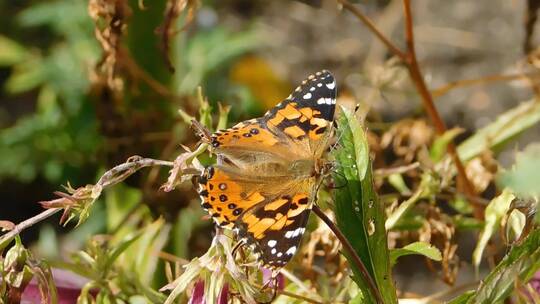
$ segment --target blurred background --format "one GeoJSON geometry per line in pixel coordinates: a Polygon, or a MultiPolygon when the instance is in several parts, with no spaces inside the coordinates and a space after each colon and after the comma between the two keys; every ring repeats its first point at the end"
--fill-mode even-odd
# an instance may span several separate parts
{"type": "MultiPolygon", "coordinates": [[[[423,116],[420,100],[406,70],[356,18],[333,1],[261,1],[237,0],[192,1],[19,0],[0,1],[0,218],[17,223],[41,211],[37,202],[54,198],[52,193],[68,183],[79,186],[95,182],[104,171],[134,155],[171,160],[183,151],[180,144],[195,147],[196,137],[178,113],[179,108],[195,117],[198,112],[196,90],[199,85],[215,110],[220,103],[233,107],[228,118],[230,123],[258,116],[281,100],[306,76],[322,69],[328,69],[336,75],[341,102],[360,103],[369,109],[368,127],[375,132],[388,130],[390,122],[423,116]],[[187,7],[171,7],[172,3],[184,3],[187,7]]],[[[535,24],[527,18],[536,10],[537,1],[513,0],[413,1],[418,59],[429,87],[434,90],[454,81],[493,75],[525,73],[536,67],[527,55],[536,47],[535,24]]],[[[57,217],[23,232],[23,241],[33,246],[40,256],[56,258],[82,247],[91,234],[117,232],[136,218],[163,218],[168,227],[161,245],[174,255],[188,259],[204,253],[210,243],[213,229],[198,205],[199,199],[188,182],[169,194],[159,190],[169,173],[164,169],[146,169],[132,176],[123,184],[110,189],[94,206],[88,221],[76,229],[59,227],[57,217]]],[[[457,126],[465,129],[463,137],[490,123],[501,113],[532,97],[535,92],[535,82],[529,78],[512,81],[489,82],[440,93],[435,102],[449,128],[457,126]]],[[[400,47],[404,47],[402,1],[380,0],[354,2],[400,47]]],[[[510,166],[514,161],[513,153],[527,142],[538,139],[540,128],[534,126],[496,156],[503,165],[510,166]]]]}

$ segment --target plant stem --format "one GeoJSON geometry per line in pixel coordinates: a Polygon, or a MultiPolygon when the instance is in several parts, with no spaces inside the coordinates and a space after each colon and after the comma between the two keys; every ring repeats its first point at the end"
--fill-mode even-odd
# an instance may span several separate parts
{"type": "MultiPolygon", "coordinates": [[[[407,52],[403,52],[398,48],[383,34],[376,28],[372,21],[368,18],[355,6],[346,0],[336,0],[346,9],[355,15],[362,23],[368,27],[382,43],[386,45],[389,50],[401,59],[405,64],[421,98],[427,113],[434,125],[437,134],[443,134],[447,129],[437,110],[434,105],[433,98],[425,82],[419,66],[417,60],[414,44],[414,37],[412,17],[410,6],[410,0],[403,0],[404,5],[405,25],[405,35],[407,48],[407,52]]],[[[448,152],[456,166],[458,178],[458,180],[463,187],[463,192],[470,197],[477,197],[474,188],[466,175],[465,169],[457,154],[455,146],[452,141],[447,148],[448,152]]],[[[474,214],[476,218],[483,219],[483,211],[484,207],[473,200],[470,202],[474,208],[474,214]]]]}
{"type": "Polygon", "coordinates": [[[382,301],[382,297],[376,285],[364,264],[347,239],[340,230],[324,213],[317,205],[313,205],[312,209],[319,218],[324,221],[326,225],[330,228],[335,235],[340,241],[342,245],[349,253],[356,267],[360,270],[364,277],[364,279],[368,286],[372,294],[375,298],[377,303],[385,303],[382,301]]]}
{"type": "Polygon", "coordinates": [[[478,78],[469,79],[465,79],[454,81],[435,89],[430,92],[434,98],[438,98],[446,94],[450,91],[454,89],[469,86],[480,84],[487,84],[495,82],[510,81],[516,80],[533,78],[537,79],[540,78],[540,73],[536,72],[531,72],[527,73],[520,73],[504,75],[497,74],[493,75],[489,75],[478,78]]]}
{"type": "MultiPolygon", "coordinates": [[[[140,169],[149,166],[174,166],[173,162],[133,156],[129,158],[126,162],[116,166],[104,173],[98,181],[96,185],[104,188],[119,183],[140,169]]],[[[14,237],[24,230],[64,209],[65,208],[50,208],[16,225],[14,229],[3,235],[0,239],[0,249],[3,248],[6,242],[10,242],[14,237]]]]}
{"type": "Polygon", "coordinates": [[[131,156],[126,162],[116,166],[104,173],[101,177],[96,184],[103,187],[116,184],[124,180],[140,169],[145,167],[154,166],[166,166],[173,167],[175,163],[168,161],[159,160],[148,158],[144,158],[137,156],[131,156]]]}
{"type": "Polygon", "coordinates": [[[397,56],[405,62],[407,55],[392,43],[384,34],[379,31],[371,20],[366,16],[356,7],[352,4],[346,0],[337,0],[344,8],[348,10],[358,18],[364,25],[368,27],[383,44],[393,53],[397,56]]]}
{"type": "Polygon", "coordinates": [[[23,221],[18,224],[10,231],[3,235],[0,239],[0,251],[9,242],[16,236],[24,230],[28,228],[41,221],[46,219],[62,210],[62,208],[53,208],[45,210],[38,214],[28,219],[23,221]]]}
{"type": "MultiPolygon", "coordinates": [[[[410,0],[403,0],[404,13],[405,19],[405,34],[407,49],[406,63],[411,77],[423,102],[424,107],[428,115],[431,119],[435,127],[436,132],[440,135],[446,132],[447,129],[433,102],[433,98],[425,82],[419,66],[417,60],[414,42],[414,36],[412,16],[410,5],[410,0]]],[[[466,175],[465,168],[457,153],[454,143],[450,142],[447,148],[450,155],[456,166],[458,177],[458,181],[461,181],[465,194],[475,198],[476,194],[474,188],[466,175]]],[[[472,201],[472,205],[474,209],[474,214],[477,219],[483,219],[483,206],[472,201]]]]}

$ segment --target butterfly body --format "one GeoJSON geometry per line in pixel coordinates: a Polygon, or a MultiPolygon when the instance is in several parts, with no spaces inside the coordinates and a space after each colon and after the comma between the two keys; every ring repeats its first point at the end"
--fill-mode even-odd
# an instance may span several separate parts
{"type": "Polygon", "coordinates": [[[219,226],[234,230],[242,242],[252,247],[255,252],[266,267],[277,269],[284,266],[294,255],[299,246],[312,205],[316,199],[317,190],[326,167],[323,157],[330,135],[335,107],[336,84],[332,75],[326,70],[310,76],[285,100],[269,111],[262,117],[242,122],[229,129],[219,131],[203,139],[211,146],[212,152],[218,156],[216,165],[207,167],[201,175],[198,182],[203,206],[219,226]]]}

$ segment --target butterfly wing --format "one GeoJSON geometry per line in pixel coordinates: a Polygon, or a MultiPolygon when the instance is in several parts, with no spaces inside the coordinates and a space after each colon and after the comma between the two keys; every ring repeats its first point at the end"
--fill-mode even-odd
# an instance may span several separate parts
{"type": "Polygon", "coordinates": [[[306,147],[309,154],[316,157],[320,157],[325,149],[332,125],[336,101],[336,82],[334,76],[328,71],[324,70],[313,75],[311,75],[298,86],[292,94],[264,115],[264,119],[269,127],[276,132],[281,132],[294,141],[306,147]]]}
{"type": "Polygon", "coordinates": [[[267,112],[263,117],[242,122],[229,129],[216,132],[211,137],[211,144],[214,148],[216,153],[230,155],[239,150],[256,152],[265,151],[272,151],[276,156],[288,158],[292,155],[301,157],[320,156],[324,150],[329,136],[335,110],[336,94],[336,83],[332,74],[325,70],[308,77],[286,99],[267,112]]]}
{"type": "Polygon", "coordinates": [[[266,113],[263,117],[242,122],[226,130],[221,130],[211,135],[210,142],[214,152],[218,157],[217,165],[206,169],[199,180],[199,192],[202,198],[202,204],[218,225],[235,230],[243,241],[252,247],[266,266],[272,268],[283,267],[293,256],[299,246],[316,193],[317,178],[310,176],[300,178],[290,171],[292,164],[302,164],[303,159],[311,164],[321,156],[325,149],[330,132],[335,109],[336,83],[334,77],[327,71],[322,71],[308,77],[288,98],[266,113]]]}
{"type": "Polygon", "coordinates": [[[237,222],[239,238],[250,246],[258,257],[263,263],[265,267],[273,269],[282,267],[290,261],[299,247],[309,216],[312,205],[311,194],[304,191],[300,191],[293,194],[283,194],[274,198],[266,203],[258,205],[244,213],[237,222]]]}
{"type": "Polygon", "coordinates": [[[259,179],[241,173],[235,172],[224,166],[213,166],[205,169],[199,180],[199,191],[202,201],[202,206],[219,226],[235,230],[242,241],[251,247],[267,267],[272,268],[282,267],[292,258],[298,247],[308,219],[312,204],[314,178],[309,178],[301,182],[285,178],[280,181],[269,179],[259,179]]]}

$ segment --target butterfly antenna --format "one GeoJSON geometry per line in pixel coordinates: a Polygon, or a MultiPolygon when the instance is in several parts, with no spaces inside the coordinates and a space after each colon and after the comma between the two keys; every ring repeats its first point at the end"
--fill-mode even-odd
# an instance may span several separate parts
{"type": "MultiPolygon", "coordinates": [[[[330,147],[329,151],[331,152],[336,149],[339,145],[340,140],[341,140],[344,135],[344,132],[341,132],[336,139],[335,143],[331,144],[330,147]]],[[[339,126],[336,120],[335,119],[332,123],[335,130],[339,130],[339,126]]],[[[358,102],[355,106],[354,110],[354,114],[356,114],[360,108],[360,104],[358,102]]]]}

